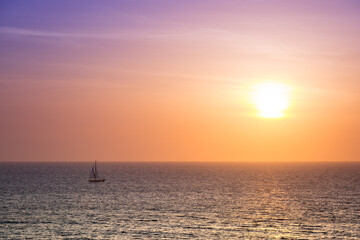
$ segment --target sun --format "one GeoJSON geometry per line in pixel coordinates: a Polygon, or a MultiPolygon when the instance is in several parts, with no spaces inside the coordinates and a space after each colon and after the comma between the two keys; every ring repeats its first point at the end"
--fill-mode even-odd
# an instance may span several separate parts
{"type": "Polygon", "coordinates": [[[277,82],[263,82],[265,83],[260,83],[254,86],[253,95],[253,101],[255,106],[259,113],[259,116],[266,118],[279,118],[285,115],[284,111],[288,108],[290,104],[289,97],[289,93],[290,87],[284,84],[277,82]]]}

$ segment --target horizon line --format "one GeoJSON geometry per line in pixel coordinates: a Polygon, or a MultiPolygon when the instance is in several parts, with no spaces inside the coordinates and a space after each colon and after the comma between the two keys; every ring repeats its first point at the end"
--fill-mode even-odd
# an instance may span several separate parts
{"type": "MultiPolygon", "coordinates": [[[[264,160],[244,161],[232,161],[228,160],[226,161],[216,161],[212,160],[202,161],[185,161],[187,160],[181,161],[127,161],[100,161],[96,160],[98,162],[105,163],[360,163],[360,160],[292,160],[286,161],[282,160],[276,161],[269,160],[269,161],[264,160]]],[[[95,161],[95,160],[93,161],[0,161],[0,165],[2,163],[91,163],[95,161]]]]}

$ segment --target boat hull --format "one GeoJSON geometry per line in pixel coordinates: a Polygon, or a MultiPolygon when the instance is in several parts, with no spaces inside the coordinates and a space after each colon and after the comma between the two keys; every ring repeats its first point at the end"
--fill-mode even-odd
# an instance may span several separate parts
{"type": "Polygon", "coordinates": [[[87,181],[92,182],[103,182],[106,180],[102,178],[97,178],[99,179],[90,179],[87,181]]]}

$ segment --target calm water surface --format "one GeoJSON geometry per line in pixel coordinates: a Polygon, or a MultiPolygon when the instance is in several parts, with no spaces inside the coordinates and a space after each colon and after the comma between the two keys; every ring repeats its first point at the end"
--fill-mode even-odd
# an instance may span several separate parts
{"type": "Polygon", "coordinates": [[[352,163],[271,164],[198,163],[100,163],[98,164],[100,176],[107,178],[105,183],[88,183],[87,178],[93,163],[0,163],[0,239],[190,239],[314,239],[360,239],[360,163],[352,163]]]}

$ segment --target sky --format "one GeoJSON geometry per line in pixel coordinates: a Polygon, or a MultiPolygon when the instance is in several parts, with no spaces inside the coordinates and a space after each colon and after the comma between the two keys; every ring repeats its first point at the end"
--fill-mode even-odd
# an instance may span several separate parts
{"type": "Polygon", "coordinates": [[[107,0],[97,1],[32,1],[5,0],[0,2],[0,161],[127,161],[360,161],[360,2],[353,0],[304,0],[180,1],[111,1],[107,0]],[[270,119],[260,117],[251,99],[253,85],[268,81],[277,82],[291,87],[290,104],[285,117],[270,119]]]}

